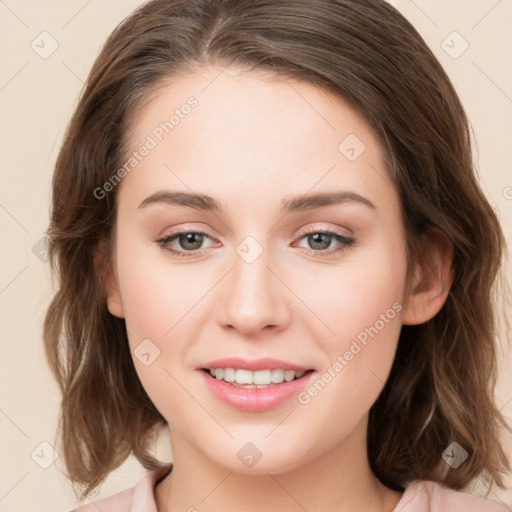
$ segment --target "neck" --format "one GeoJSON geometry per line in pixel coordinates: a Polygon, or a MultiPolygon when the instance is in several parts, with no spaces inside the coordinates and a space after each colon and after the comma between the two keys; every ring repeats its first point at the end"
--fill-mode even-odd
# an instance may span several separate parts
{"type": "Polygon", "coordinates": [[[222,467],[196,450],[179,432],[172,432],[171,443],[173,458],[173,471],[156,488],[156,501],[159,512],[169,512],[177,510],[211,510],[260,512],[262,508],[278,510],[285,512],[295,512],[307,510],[311,512],[330,510],[338,512],[356,512],[363,510],[370,512],[392,512],[403,493],[386,488],[375,476],[369,466],[366,448],[366,419],[343,442],[315,458],[282,473],[249,474],[232,471],[222,467]]]}

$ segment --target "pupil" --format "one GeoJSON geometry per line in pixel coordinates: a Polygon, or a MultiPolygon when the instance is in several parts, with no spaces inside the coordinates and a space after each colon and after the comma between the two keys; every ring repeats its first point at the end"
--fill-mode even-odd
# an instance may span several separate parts
{"type": "Polygon", "coordinates": [[[182,247],[192,249],[196,249],[200,247],[202,243],[202,235],[194,233],[188,233],[184,235],[181,236],[185,238],[184,244],[182,244],[182,247]],[[194,247],[187,247],[187,243],[191,243],[194,247]],[[198,237],[195,242],[194,241],[194,237],[198,237]]]}
{"type": "Polygon", "coordinates": [[[314,247],[324,249],[330,246],[330,240],[331,236],[326,234],[320,233],[315,233],[317,234],[310,235],[310,237],[313,241],[313,245],[315,244],[319,244],[322,246],[320,247],[314,247]],[[321,237],[324,237],[324,235],[327,239],[327,244],[325,240],[322,243],[321,237]]]}

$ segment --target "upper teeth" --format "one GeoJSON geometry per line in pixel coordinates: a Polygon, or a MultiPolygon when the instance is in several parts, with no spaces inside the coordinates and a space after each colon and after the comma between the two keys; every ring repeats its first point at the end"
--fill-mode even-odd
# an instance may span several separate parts
{"type": "Polygon", "coordinates": [[[296,378],[302,377],[305,373],[305,371],[299,371],[279,369],[270,369],[254,371],[244,369],[224,368],[218,368],[214,369],[210,369],[210,374],[217,379],[236,384],[255,385],[263,385],[278,384],[284,381],[290,381],[296,378]]]}

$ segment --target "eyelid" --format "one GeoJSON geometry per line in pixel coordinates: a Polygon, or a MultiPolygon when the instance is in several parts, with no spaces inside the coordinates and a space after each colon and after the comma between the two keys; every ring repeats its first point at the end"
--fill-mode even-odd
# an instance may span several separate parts
{"type": "MultiPolygon", "coordinates": [[[[319,233],[334,233],[340,236],[348,239],[352,238],[352,234],[345,234],[341,232],[340,228],[325,228],[314,226],[310,228],[306,228],[299,236],[301,237],[308,234],[319,233]]],[[[349,230],[347,229],[347,231],[351,231],[349,230]]]]}
{"type": "MultiPolygon", "coordinates": [[[[356,243],[355,237],[341,233],[338,229],[320,228],[313,226],[303,231],[294,240],[294,244],[311,234],[322,234],[330,236],[335,240],[339,242],[342,246],[336,249],[324,250],[315,250],[301,247],[306,253],[315,257],[326,257],[343,252],[356,243]]],[[[189,227],[179,226],[170,233],[156,239],[155,242],[161,246],[165,250],[166,250],[180,258],[197,258],[202,256],[207,249],[200,249],[189,251],[171,249],[168,244],[178,238],[181,233],[201,235],[212,240],[216,240],[206,232],[189,227]]]]}
{"type": "MultiPolygon", "coordinates": [[[[316,226],[312,226],[314,227],[307,228],[298,235],[296,236],[301,237],[308,234],[326,232],[331,233],[335,233],[340,236],[348,239],[352,238],[352,234],[345,234],[339,231],[339,228],[324,228],[316,226]]],[[[212,239],[214,238],[204,231],[189,226],[185,227],[181,226],[177,226],[169,235],[163,235],[158,238],[165,238],[173,236],[182,233],[192,233],[201,234],[206,236],[212,239]]],[[[348,228],[344,228],[348,231],[352,232],[348,228]]]]}

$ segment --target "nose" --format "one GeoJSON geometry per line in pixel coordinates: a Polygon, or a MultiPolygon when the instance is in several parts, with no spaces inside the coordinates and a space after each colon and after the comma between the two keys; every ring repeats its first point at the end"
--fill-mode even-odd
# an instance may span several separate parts
{"type": "Polygon", "coordinates": [[[245,258],[238,253],[234,253],[232,269],[225,278],[218,308],[218,322],[224,328],[231,328],[246,336],[256,336],[264,329],[275,333],[281,331],[288,325],[290,318],[289,301],[292,295],[284,283],[284,276],[280,276],[279,268],[270,256],[269,251],[265,250],[253,261],[245,258]]]}

